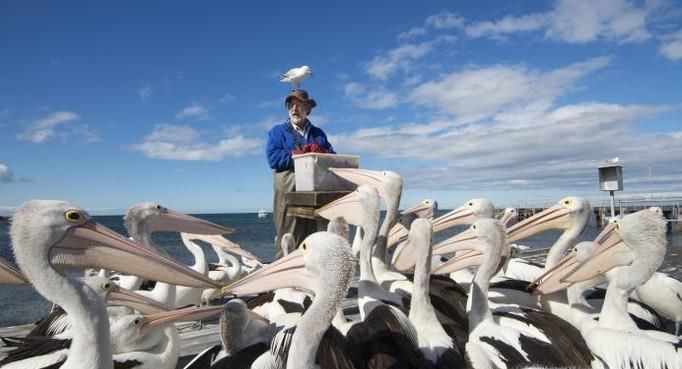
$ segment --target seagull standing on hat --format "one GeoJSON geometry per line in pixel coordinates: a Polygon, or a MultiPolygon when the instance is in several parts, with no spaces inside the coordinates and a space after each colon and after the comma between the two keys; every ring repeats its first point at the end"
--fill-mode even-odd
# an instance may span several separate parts
{"type": "Polygon", "coordinates": [[[299,89],[293,89],[285,99],[285,105],[288,111],[289,119],[283,123],[276,125],[269,131],[266,149],[266,154],[269,166],[274,170],[273,189],[274,187],[273,218],[277,234],[275,245],[276,254],[278,258],[282,256],[281,242],[282,236],[286,233],[291,233],[296,241],[292,244],[295,248],[309,234],[317,231],[316,221],[312,220],[286,216],[285,211],[286,207],[285,194],[295,190],[294,164],[291,153],[296,149],[300,150],[308,145],[315,144],[326,153],[335,153],[324,132],[309,121],[308,116],[316,105],[315,100],[310,98],[307,91],[299,89]]]}

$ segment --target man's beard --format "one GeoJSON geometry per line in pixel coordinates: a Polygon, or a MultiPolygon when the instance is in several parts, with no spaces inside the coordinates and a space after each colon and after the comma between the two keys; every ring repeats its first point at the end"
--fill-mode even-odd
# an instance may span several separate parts
{"type": "Polygon", "coordinates": [[[301,128],[305,127],[307,119],[308,118],[304,115],[293,115],[291,118],[292,123],[301,128]]]}

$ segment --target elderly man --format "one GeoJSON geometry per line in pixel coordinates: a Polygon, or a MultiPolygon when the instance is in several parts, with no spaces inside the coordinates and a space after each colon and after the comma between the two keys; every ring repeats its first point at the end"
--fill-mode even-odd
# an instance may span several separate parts
{"type": "Polygon", "coordinates": [[[274,185],[273,218],[277,234],[275,245],[277,257],[282,256],[281,239],[285,233],[291,233],[295,240],[295,248],[309,234],[317,230],[315,221],[286,216],[285,194],[295,190],[294,164],[291,153],[318,152],[335,153],[324,132],[309,121],[308,116],[316,105],[315,100],[310,98],[305,90],[295,89],[285,98],[285,105],[288,110],[289,119],[283,123],[276,125],[269,131],[266,149],[267,158],[269,165],[274,171],[274,185]]]}

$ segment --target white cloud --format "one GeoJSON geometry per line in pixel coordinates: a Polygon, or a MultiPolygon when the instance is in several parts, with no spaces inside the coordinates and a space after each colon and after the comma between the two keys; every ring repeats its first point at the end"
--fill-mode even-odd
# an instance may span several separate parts
{"type": "Polygon", "coordinates": [[[188,119],[207,120],[212,119],[207,109],[199,104],[193,104],[187,107],[186,107],[177,113],[176,116],[177,119],[188,119]]]}
{"type": "Polygon", "coordinates": [[[671,35],[666,36],[662,39],[664,40],[659,49],[659,53],[663,56],[673,61],[678,61],[682,60],[682,30],[681,30],[671,35]]]}
{"type": "Polygon", "coordinates": [[[0,184],[3,183],[10,183],[15,181],[13,172],[5,165],[0,163],[0,184]]]}
{"type": "Polygon", "coordinates": [[[485,21],[472,24],[466,27],[465,31],[467,35],[474,38],[483,37],[498,38],[504,35],[522,32],[535,31],[547,27],[550,17],[546,14],[530,14],[517,17],[508,15],[499,20],[493,21],[485,21]]]}
{"type": "Polygon", "coordinates": [[[369,109],[383,109],[396,106],[398,103],[398,95],[381,87],[370,88],[366,85],[355,82],[349,82],[344,85],[344,95],[351,100],[353,104],[359,107],[369,109]]]}
{"type": "Polygon", "coordinates": [[[142,152],[147,158],[173,160],[197,160],[218,161],[230,157],[237,157],[254,154],[262,150],[263,144],[261,139],[246,138],[241,135],[222,139],[217,142],[205,142],[199,141],[200,133],[188,126],[175,126],[167,124],[156,125],[154,131],[138,144],[130,145],[133,150],[142,152]]]}
{"type": "Polygon", "coordinates": [[[218,100],[222,103],[226,103],[235,101],[235,96],[234,96],[230,94],[226,94],[221,98],[218,100]]]}
{"type": "Polygon", "coordinates": [[[199,132],[188,126],[173,125],[171,124],[163,123],[155,126],[154,131],[146,137],[146,141],[165,141],[177,143],[190,142],[197,140],[200,136],[199,132]]]}
{"type": "Polygon", "coordinates": [[[386,80],[392,75],[400,69],[409,69],[411,63],[421,58],[433,49],[433,43],[428,42],[417,44],[408,44],[402,45],[382,55],[374,57],[366,66],[366,73],[372,77],[381,80],[386,80]]]}
{"type": "Polygon", "coordinates": [[[405,41],[413,39],[417,37],[426,35],[427,33],[426,29],[422,27],[414,27],[406,31],[401,33],[396,37],[400,41],[405,41]]]}
{"type": "Polygon", "coordinates": [[[147,85],[137,89],[137,94],[140,99],[145,103],[148,102],[152,95],[152,90],[151,86],[147,85]]]}
{"type": "Polygon", "coordinates": [[[42,143],[55,135],[55,130],[58,126],[68,122],[80,119],[78,115],[72,112],[66,111],[59,111],[51,114],[30,124],[28,128],[21,133],[17,135],[17,139],[28,141],[34,143],[42,143]]]}
{"type": "Polygon", "coordinates": [[[434,15],[428,17],[425,22],[426,25],[437,29],[443,29],[462,28],[465,22],[464,18],[463,18],[456,14],[445,11],[441,12],[441,13],[434,15]]]}
{"type": "MultiPolygon", "coordinates": [[[[594,186],[597,161],[617,156],[626,160],[629,180],[636,181],[651,163],[663,168],[668,167],[671,178],[682,178],[682,169],[675,165],[676,158],[682,157],[682,137],[668,134],[643,134],[633,128],[631,122],[671,110],[668,106],[625,105],[593,103],[583,103],[557,107],[538,114],[538,120],[521,124],[499,118],[482,124],[459,126],[445,122],[415,123],[399,126],[365,128],[351,134],[336,135],[329,137],[339,152],[374,155],[380,158],[422,161],[423,165],[395,168],[405,177],[408,187],[436,190],[506,189],[513,185],[529,188],[582,188],[594,186]]],[[[661,179],[658,184],[674,188],[674,183],[667,184],[661,179]]]]}
{"type": "Polygon", "coordinates": [[[466,34],[473,38],[484,37],[499,39],[516,33],[534,31],[543,32],[546,38],[569,43],[585,43],[601,40],[613,41],[620,43],[641,42],[652,38],[647,23],[651,22],[653,15],[666,3],[655,1],[646,1],[640,4],[629,0],[557,0],[553,9],[544,13],[535,13],[517,16],[509,15],[497,20],[476,22],[466,26],[466,34]]]}
{"type": "Polygon", "coordinates": [[[572,43],[582,43],[594,41],[601,38],[622,43],[645,41],[651,37],[647,27],[647,18],[653,9],[644,5],[638,6],[633,2],[626,0],[604,0],[600,1],[584,0],[560,0],[551,15],[552,19],[551,24],[546,34],[550,38],[572,43]]]}
{"type": "Polygon", "coordinates": [[[442,111],[454,115],[460,123],[473,122],[490,117],[503,111],[512,112],[516,109],[548,104],[573,86],[575,82],[587,74],[604,67],[609,64],[609,58],[601,57],[574,64],[549,72],[529,70],[523,66],[513,66],[501,65],[479,68],[472,68],[450,74],[437,81],[427,82],[415,87],[408,99],[420,105],[437,108],[442,111]]]}

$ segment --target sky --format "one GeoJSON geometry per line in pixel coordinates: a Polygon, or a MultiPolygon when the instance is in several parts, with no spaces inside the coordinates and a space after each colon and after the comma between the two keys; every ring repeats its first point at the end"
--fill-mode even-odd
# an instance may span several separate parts
{"type": "Polygon", "coordinates": [[[403,209],[425,198],[437,199],[441,208],[454,208],[471,198],[486,197],[502,207],[552,203],[569,194],[604,202],[609,195],[598,190],[597,169],[606,159],[619,158],[624,174],[624,190],[616,198],[682,196],[682,3],[673,1],[563,0],[540,2],[482,1],[256,1],[252,2],[186,1],[0,1],[0,213],[10,213],[27,199],[66,199],[96,214],[121,214],[134,203],[151,200],[183,212],[251,212],[272,207],[272,175],[265,158],[264,148],[268,130],[288,118],[283,102],[292,85],[278,81],[282,72],[307,64],[315,73],[301,84],[319,104],[308,118],[326,132],[337,153],[359,155],[361,168],[397,171],[404,179],[403,209]]]}

